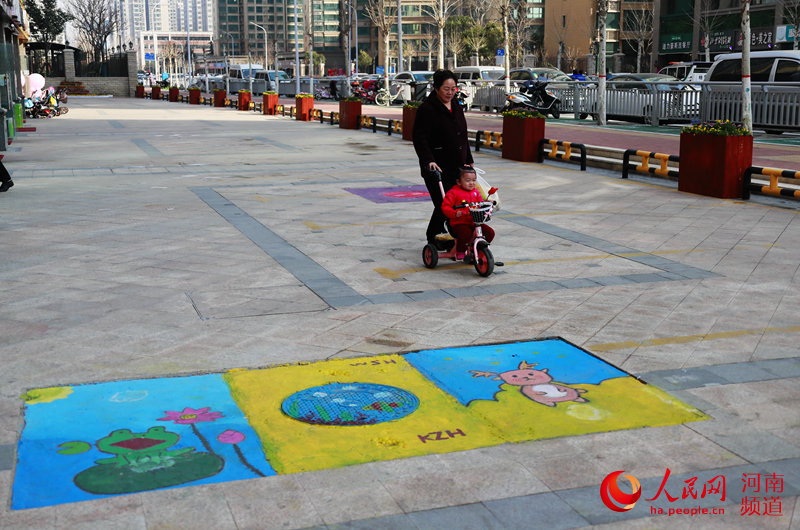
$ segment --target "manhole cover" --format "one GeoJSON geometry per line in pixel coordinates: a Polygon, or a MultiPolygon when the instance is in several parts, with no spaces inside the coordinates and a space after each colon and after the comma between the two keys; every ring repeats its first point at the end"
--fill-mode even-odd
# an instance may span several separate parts
{"type": "Polygon", "coordinates": [[[283,412],[294,419],[312,424],[345,426],[375,424],[395,420],[409,415],[419,407],[419,401],[416,396],[402,389],[386,385],[366,383],[332,383],[303,390],[293,394],[284,400],[282,407],[283,412]]]}

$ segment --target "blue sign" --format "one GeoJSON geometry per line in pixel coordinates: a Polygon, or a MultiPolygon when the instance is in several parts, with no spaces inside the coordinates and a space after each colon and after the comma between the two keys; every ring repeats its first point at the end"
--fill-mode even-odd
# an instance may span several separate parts
{"type": "Polygon", "coordinates": [[[383,75],[385,72],[385,68],[382,66],[377,66],[376,69],[376,74],[383,75]]]}
{"type": "Polygon", "coordinates": [[[155,54],[153,53],[145,53],[145,60],[151,61],[155,60],[155,54]]]}
{"type": "Polygon", "coordinates": [[[505,49],[497,49],[496,55],[499,56],[503,56],[505,55],[504,50],[505,49]]]}

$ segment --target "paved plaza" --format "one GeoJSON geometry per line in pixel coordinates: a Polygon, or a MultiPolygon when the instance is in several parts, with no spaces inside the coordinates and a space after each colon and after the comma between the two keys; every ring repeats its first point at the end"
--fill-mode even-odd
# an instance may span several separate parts
{"type": "MultiPolygon", "coordinates": [[[[555,163],[532,164],[509,161],[492,152],[475,153],[476,164],[500,191],[503,206],[490,223],[498,234],[490,249],[504,265],[484,279],[469,265],[441,261],[436,269],[423,268],[421,254],[431,204],[417,193],[421,180],[413,146],[397,137],[230,110],[137,99],[71,98],[69,115],[26,123],[38,130],[17,135],[3,159],[17,185],[0,198],[0,528],[409,528],[800,528],[800,389],[800,204],[778,199],[722,200],[677,192],[675,184],[555,163]],[[523,438],[504,437],[501,422],[459,430],[447,423],[420,443],[454,447],[305,471],[301,464],[286,473],[161,489],[22,508],[11,500],[50,487],[46,480],[23,482],[33,467],[46,478],[49,461],[20,461],[22,432],[33,427],[34,410],[81,391],[157,379],[167,393],[190,378],[194,394],[211,393],[211,378],[243,379],[263,368],[286,370],[254,384],[267,394],[286,385],[277,375],[329,362],[330,384],[345,366],[407,359],[422,351],[523,343],[538,339],[559,340],[650,385],[663,402],[690,412],[678,419],[574,431],[523,438]],[[636,479],[617,479],[624,493],[639,479],[641,495],[631,510],[614,511],[601,498],[616,470],[636,479]],[[464,443],[482,428],[505,443],[464,443]],[[675,513],[678,508],[709,513],[675,513]]],[[[55,460],[90,449],[93,438],[62,439],[54,435],[42,442],[55,460]]],[[[185,426],[197,436],[220,417],[201,409],[177,411],[165,406],[161,420],[197,416],[208,424],[185,426]]],[[[258,446],[239,451],[242,433],[230,429],[219,436],[252,471],[258,446]]],[[[51,419],[79,430],[94,419],[91,404],[51,419]]],[[[260,421],[238,402],[262,440],[280,418],[260,421]]],[[[617,405],[637,417],[642,402],[622,393],[617,405]]],[[[313,436],[298,437],[294,451],[315,453],[313,436]]],[[[393,386],[403,387],[410,374],[387,372],[393,386]]],[[[108,414],[106,433],[127,426],[108,414]]],[[[133,383],[116,400],[139,399],[133,383]]],[[[603,415],[590,389],[587,409],[603,415]]],[[[454,414],[459,410],[447,396],[437,399],[454,414]]],[[[391,452],[392,439],[373,439],[391,452]]],[[[364,430],[365,426],[314,428],[364,430]]]]}

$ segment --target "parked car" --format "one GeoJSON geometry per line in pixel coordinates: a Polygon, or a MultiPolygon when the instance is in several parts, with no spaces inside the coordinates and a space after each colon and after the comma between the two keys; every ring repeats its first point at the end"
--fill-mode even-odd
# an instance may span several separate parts
{"type": "Polygon", "coordinates": [[[532,80],[548,81],[550,88],[563,88],[567,87],[569,83],[573,81],[568,75],[558,69],[545,67],[536,67],[534,68],[522,68],[512,69],[509,74],[509,78],[512,82],[517,81],[522,82],[532,80]]]}
{"type": "Polygon", "coordinates": [[[426,83],[432,80],[433,72],[431,71],[402,71],[395,76],[392,80],[394,82],[410,84],[411,83],[426,83]]]}
{"type": "Polygon", "coordinates": [[[710,62],[701,62],[675,62],[661,68],[657,73],[661,74],[673,76],[682,81],[689,83],[698,83],[703,81],[710,67],[714,63],[710,62]]]}
{"type": "Polygon", "coordinates": [[[505,68],[498,66],[461,66],[453,69],[453,71],[457,78],[458,82],[492,81],[501,79],[505,73],[505,68]]]}
{"type": "MultiPolygon", "coordinates": [[[[657,122],[685,122],[699,115],[699,92],[691,86],[672,76],[654,73],[617,74],[610,78],[606,88],[606,117],[613,119],[649,123],[653,123],[654,110],[657,122]]],[[[584,101],[586,112],[581,114],[582,119],[591,114],[596,119],[597,111],[597,91],[588,92],[584,101]]]]}

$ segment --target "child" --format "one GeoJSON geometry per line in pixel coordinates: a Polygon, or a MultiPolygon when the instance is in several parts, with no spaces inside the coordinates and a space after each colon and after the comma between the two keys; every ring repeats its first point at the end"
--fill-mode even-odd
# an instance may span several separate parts
{"type": "MultiPolygon", "coordinates": [[[[463,165],[460,169],[459,176],[456,180],[456,184],[446,193],[442,205],[442,211],[448,217],[452,235],[457,239],[456,252],[456,258],[459,260],[463,259],[475,227],[469,209],[465,208],[454,209],[454,206],[470,203],[477,203],[485,201],[477,189],[477,176],[473,167],[463,165]]],[[[492,228],[484,224],[482,230],[484,239],[489,243],[493,240],[495,233],[492,228]]]]}

